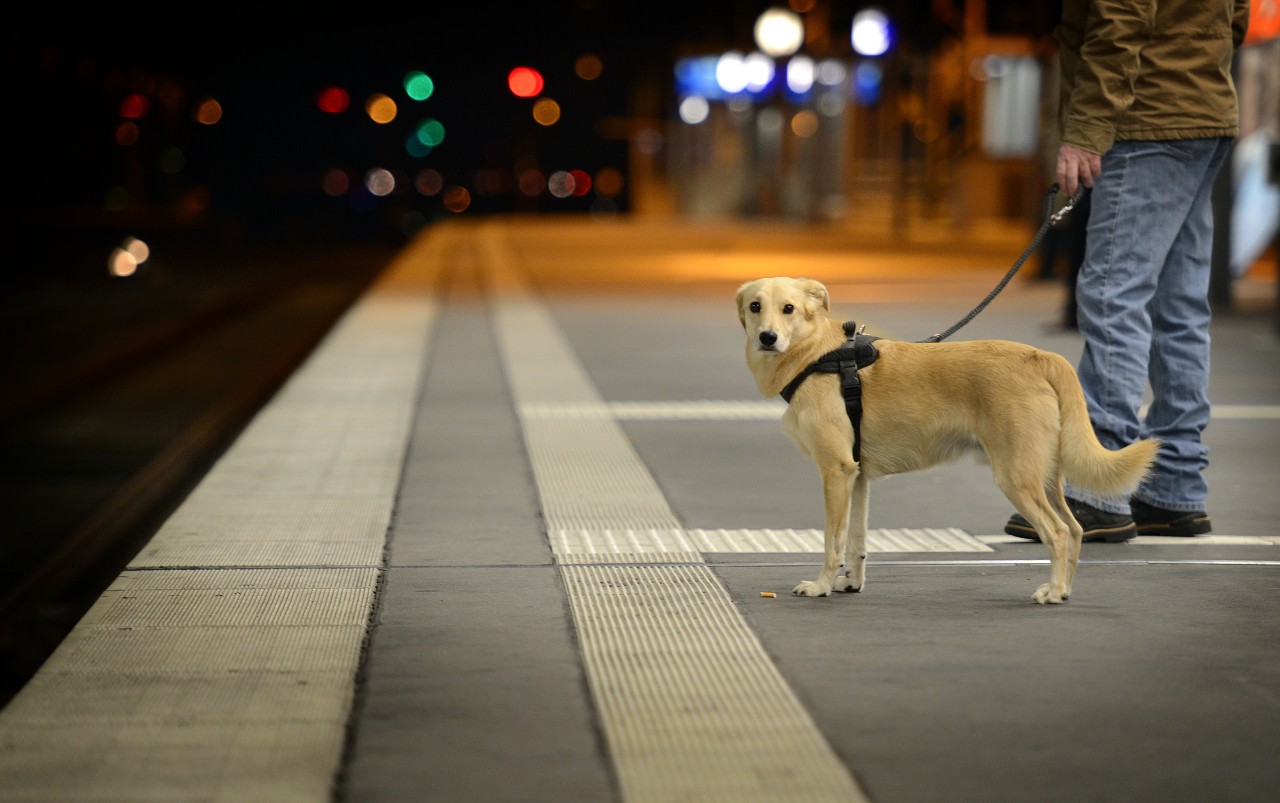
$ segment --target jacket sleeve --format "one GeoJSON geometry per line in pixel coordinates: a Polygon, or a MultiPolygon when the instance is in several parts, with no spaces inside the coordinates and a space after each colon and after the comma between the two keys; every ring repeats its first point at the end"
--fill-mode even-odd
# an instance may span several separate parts
{"type": "Polygon", "coordinates": [[[1250,0],[1235,0],[1233,19],[1232,23],[1234,47],[1238,50],[1241,46],[1247,33],[1250,13],[1250,0]]]}
{"type": "Polygon", "coordinates": [[[1140,51],[1148,38],[1155,15],[1155,0],[1091,0],[1081,37],[1072,90],[1064,117],[1063,142],[1100,154],[1108,151],[1114,143],[1117,121],[1133,102],[1133,86],[1140,64],[1140,51]]]}

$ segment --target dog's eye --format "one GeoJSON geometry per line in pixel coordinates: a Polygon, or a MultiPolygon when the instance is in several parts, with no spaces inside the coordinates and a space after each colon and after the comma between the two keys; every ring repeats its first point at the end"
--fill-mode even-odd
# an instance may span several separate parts
{"type": "Polygon", "coordinates": [[[783,308],[783,313],[790,316],[794,311],[794,306],[791,304],[786,304],[783,308]]]}
{"type": "Polygon", "coordinates": [[[750,311],[754,313],[759,313],[761,310],[761,305],[759,301],[752,301],[749,306],[750,311]]]}

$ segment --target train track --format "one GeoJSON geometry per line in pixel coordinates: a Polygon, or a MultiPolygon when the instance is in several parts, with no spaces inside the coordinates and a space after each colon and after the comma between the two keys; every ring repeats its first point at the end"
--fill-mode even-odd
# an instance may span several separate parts
{"type": "Polygon", "coordinates": [[[104,288],[96,302],[93,285],[63,290],[65,303],[19,301],[5,305],[2,337],[22,345],[3,368],[13,385],[0,396],[0,504],[4,511],[0,540],[0,706],[17,692],[249,420],[295,370],[389,260],[393,251],[384,247],[252,255],[247,263],[200,280],[172,277],[158,288],[140,289],[123,304],[116,288],[104,288]]]}

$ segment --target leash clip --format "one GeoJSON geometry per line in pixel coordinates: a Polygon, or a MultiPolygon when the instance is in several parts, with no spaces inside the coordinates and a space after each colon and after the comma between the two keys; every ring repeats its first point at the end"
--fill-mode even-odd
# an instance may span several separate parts
{"type": "MultiPolygon", "coordinates": [[[[1084,185],[1081,185],[1075,194],[1068,199],[1062,208],[1050,215],[1048,221],[1049,225],[1057,225],[1073,210],[1083,197],[1087,189],[1084,185]]],[[[1053,190],[1056,195],[1057,186],[1055,183],[1053,190]]]]}
{"type": "Polygon", "coordinates": [[[1068,201],[1069,202],[1059,210],[1050,216],[1049,220],[1051,225],[1056,225],[1061,222],[1074,207],[1074,201],[1068,201]]]}

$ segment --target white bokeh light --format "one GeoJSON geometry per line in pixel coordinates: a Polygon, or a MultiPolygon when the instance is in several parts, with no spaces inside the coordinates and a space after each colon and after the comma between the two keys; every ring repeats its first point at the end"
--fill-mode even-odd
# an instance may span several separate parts
{"type": "Polygon", "coordinates": [[[763,12],[757,20],[754,27],[754,37],[758,47],[765,53],[774,57],[785,57],[794,54],[803,43],[804,35],[803,21],[797,14],[785,8],[773,7],[763,12]]]}
{"type": "Polygon", "coordinates": [[[721,90],[729,94],[740,93],[746,89],[748,82],[748,76],[745,58],[739,51],[729,51],[719,57],[716,67],[716,80],[721,90]]]}
{"type": "Polygon", "coordinates": [[[797,94],[807,93],[813,86],[815,74],[814,62],[806,56],[795,56],[788,62],[786,78],[788,87],[791,91],[797,94]]]}
{"type": "Polygon", "coordinates": [[[887,52],[891,43],[890,27],[888,17],[879,9],[865,9],[854,15],[851,32],[851,42],[854,49],[860,55],[871,57],[880,56],[887,52]]]}
{"type": "Polygon", "coordinates": [[[679,106],[679,116],[684,123],[691,125],[699,125],[708,118],[710,108],[707,100],[700,96],[692,95],[683,99],[679,106]]]}
{"type": "Polygon", "coordinates": [[[775,66],[773,60],[762,52],[753,52],[746,57],[745,64],[747,75],[747,90],[751,92],[759,92],[767,88],[774,78],[775,74],[775,66]]]}
{"type": "Polygon", "coordinates": [[[383,197],[390,195],[394,191],[396,183],[393,174],[385,168],[374,168],[367,172],[364,181],[365,187],[372,195],[383,197]]]}

